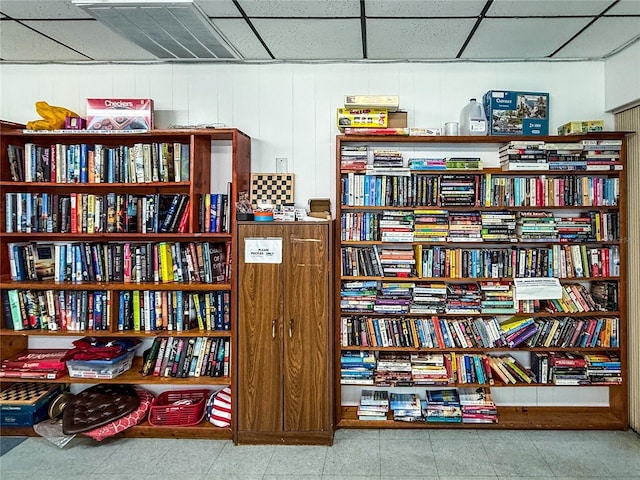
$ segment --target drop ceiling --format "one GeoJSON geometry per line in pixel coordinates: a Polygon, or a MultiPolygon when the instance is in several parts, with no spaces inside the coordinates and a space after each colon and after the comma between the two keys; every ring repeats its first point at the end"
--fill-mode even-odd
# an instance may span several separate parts
{"type": "MultiPolygon", "coordinates": [[[[430,61],[589,60],[606,58],[640,40],[640,0],[193,0],[199,8],[239,55],[238,59],[213,61],[253,62],[398,61],[430,61]]],[[[136,45],[101,23],[70,0],[1,0],[0,5],[0,62],[98,62],[167,61],[136,45]]],[[[213,59],[193,58],[193,62],[213,59]]]]}

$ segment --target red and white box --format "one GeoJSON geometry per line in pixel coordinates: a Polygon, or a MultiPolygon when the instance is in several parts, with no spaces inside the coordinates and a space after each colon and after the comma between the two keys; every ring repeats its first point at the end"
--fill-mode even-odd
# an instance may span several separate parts
{"type": "Polygon", "coordinates": [[[87,107],[86,111],[87,121],[87,130],[144,131],[153,129],[153,99],[87,99],[87,107]]]}

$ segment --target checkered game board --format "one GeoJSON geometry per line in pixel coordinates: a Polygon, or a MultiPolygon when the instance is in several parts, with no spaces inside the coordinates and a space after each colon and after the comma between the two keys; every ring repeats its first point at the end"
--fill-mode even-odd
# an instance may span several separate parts
{"type": "Polygon", "coordinates": [[[277,206],[294,203],[294,174],[288,173],[260,173],[256,174],[252,174],[251,190],[250,197],[251,203],[254,208],[262,204],[269,204],[277,206]]]}

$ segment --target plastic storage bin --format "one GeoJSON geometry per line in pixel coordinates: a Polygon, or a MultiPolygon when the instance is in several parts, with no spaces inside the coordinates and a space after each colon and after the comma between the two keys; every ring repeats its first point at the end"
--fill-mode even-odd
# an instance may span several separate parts
{"type": "Polygon", "coordinates": [[[114,378],[130,369],[135,355],[135,351],[130,351],[122,355],[111,360],[69,360],[66,362],[70,377],[75,378],[108,379],[114,378]]]}
{"type": "Polygon", "coordinates": [[[162,393],[152,402],[149,413],[148,420],[151,425],[179,425],[186,426],[195,425],[199,423],[203,420],[205,411],[205,405],[210,393],[207,389],[196,390],[168,391],[162,393]]]}

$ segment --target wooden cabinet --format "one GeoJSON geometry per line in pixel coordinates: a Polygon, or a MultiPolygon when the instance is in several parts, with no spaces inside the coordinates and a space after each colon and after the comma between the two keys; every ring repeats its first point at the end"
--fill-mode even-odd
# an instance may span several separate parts
{"type": "Polygon", "coordinates": [[[270,224],[240,223],[238,227],[238,250],[237,302],[238,306],[237,367],[237,443],[295,443],[332,444],[332,401],[330,303],[331,294],[330,231],[331,224],[327,222],[270,224]],[[249,257],[262,247],[267,254],[274,253],[281,258],[249,257]]]}
{"type": "MultiPolygon", "coordinates": [[[[92,324],[90,306],[87,324],[66,324],[65,311],[56,301],[54,310],[35,312],[26,324],[24,315],[15,317],[2,304],[1,358],[5,359],[36,344],[36,348],[66,348],[77,337],[136,337],[143,342],[130,370],[106,382],[142,385],[157,393],[178,388],[218,390],[233,383],[233,351],[225,363],[230,368],[213,376],[141,376],[142,352],[157,337],[168,337],[179,343],[191,338],[204,337],[202,344],[233,345],[235,334],[235,314],[233,274],[228,263],[219,261],[223,254],[227,260],[234,256],[235,208],[228,209],[227,226],[205,227],[206,212],[213,212],[210,198],[228,198],[228,205],[234,205],[239,193],[249,189],[251,157],[251,138],[237,129],[157,130],[146,132],[33,132],[3,128],[1,139],[0,168],[0,298],[3,303],[11,292],[19,298],[69,298],[108,299],[100,325],[92,324]],[[94,275],[86,278],[19,278],[10,266],[10,254],[27,246],[61,246],[69,251],[77,246],[94,254],[94,275]],[[136,215],[106,208],[112,198],[135,199],[137,203],[173,198],[188,199],[178,228],[159,228],[150,209],[137,209],[136,215]],[[173,317],[137,307],[134,301],[127,304],[145,318],[123,315],[125,299],[138,297],[151,300],[153,291],[162,304],[163,313],[168,297],[183,299],[189,307],[180,311],[176,306],[173,317]],[[214,298],[227,314],[223,326],[210,324],[213,315],[194,323],[190,303],[197,300],[209,305],[214,298]],[[143,257],[148,260],[144,276],[127,277],[127,254],[117,257],[116,252],[140,252],[133,263],[142,273],[143,257]],[[215,263],[212,246],[217,253],[221,276],[205,271],[205,277],[195,277],[194,259],[205,268],[215,263]],[[17,174],[8,167],[20,157],[22,169],[31,158],[31,175],[17,174]],[[77,200],[77,216],[64,214],[63,207],[70,198],[77,200]],[[179,261],[191,262],[191,269],[181,269],[185,277],[176,277],[179,261]],[[19,208],[18,199],[32,211],[31,219],[19,208]],[[143,163],[134,154],[139,148],[144,152],[143,163]],[[123,276],[114,274],[109,265],[125,272],[123,276]],[[97,278],[98,268],[112,273],[97,278]],[[200,260],[198,253],[208,251],[211,255],[200,260]],[[80,164],[70,152],[80,153],[80,164]]],[[[155,427],[145,422],[124,432],[125,436],[207,438],[232,438],[233,428],[217,428],[204,421],[191,427],[155,427]]],[[[62,376],[55,383],[76,384],[96,383],[96,379],[62,376]]],[[[2,434],[14,435],[35,434],[31,428],[3,428],[2,434]]],[[[68,261],[55,266],[56,271],[69,269],[68,261]]],[[[4,387],[16,379],[3,378],[0,386],[4,387]]],[[[163,211],[158,207],[155,219],[163,211]]]]}

